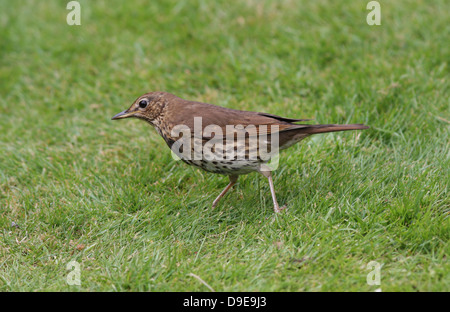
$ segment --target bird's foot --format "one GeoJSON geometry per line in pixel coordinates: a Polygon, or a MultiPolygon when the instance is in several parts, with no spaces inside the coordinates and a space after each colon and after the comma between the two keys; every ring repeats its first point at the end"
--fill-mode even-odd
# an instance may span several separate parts
{"type": "Polygon", "coordinates": [[[286,210],[287,206],[288,205],[285,205],[281,207],[277,206],[275,206],[274,209],[275,213],[279,213],[284,210],[286,210]]]}

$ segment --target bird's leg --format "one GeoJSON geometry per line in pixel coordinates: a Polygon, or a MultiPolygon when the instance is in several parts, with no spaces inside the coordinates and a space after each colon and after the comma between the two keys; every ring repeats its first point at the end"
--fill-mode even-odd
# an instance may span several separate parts
{"type": "Polygon", "coordinates": [[[214,201],[212,205],[212,209],[214,209],[217,205],[219,201],[229,190],[237,181],[238,179],[238,175],[230,175],[229,178],[230,182],[226,187],[219,195],[214,201]]]}
{"type": "Polygon", "coordinates": [[[271,171],[260,171],[261,174],[268,178],[270,189],[273,201],[275,214],[280,212],[287,207],[285,206],[279,207],[276,197],[275,192],[272,176],[271,171]]]}

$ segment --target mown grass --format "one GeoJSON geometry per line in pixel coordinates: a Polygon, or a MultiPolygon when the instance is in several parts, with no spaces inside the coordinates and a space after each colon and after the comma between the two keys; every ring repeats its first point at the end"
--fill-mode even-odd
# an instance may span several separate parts
{"type": "Polygon", "coordinates": [[[381,1],[382,26],[367,26],[366,1],[81,1],[81,26],[66,25],[66,1],[2,1],[0,5],[0,291],[208,291],[207,287],[188,274],[194,273],[218,291],[449,291],[449,120],[449,4],[445,1],[381,1]],[[111,122],[110,117],[129,106],[138,95],[160,89],[185,98],[239,109],[263,111],[290,117],[314,118],[317,123],[367,123],[371,130],[317,136],[284,152],[274,178],[279,202],[288,205],[288,211],[274,216],[267,180],[256,174],[245,175],[214,211],[208,208],[227,182],[227,178],[199,171],[173,160],[166,145],[153,129],[138,120],[111,122]],[[81,266],[81,286],[67,285],[67,264],[75,259],[81,266]],[[368,262],[381,263],[381,285],[367,285],[368,262]]]}

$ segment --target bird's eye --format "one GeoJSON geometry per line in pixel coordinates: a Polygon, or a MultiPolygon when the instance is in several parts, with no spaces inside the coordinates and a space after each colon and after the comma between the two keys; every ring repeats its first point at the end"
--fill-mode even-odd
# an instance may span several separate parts
{"type": "Polygon", "coordinates": [[[144,99],[139,102],[139,107],[142,108],[146,108],[148,104],[148,101],[144,99]]]}

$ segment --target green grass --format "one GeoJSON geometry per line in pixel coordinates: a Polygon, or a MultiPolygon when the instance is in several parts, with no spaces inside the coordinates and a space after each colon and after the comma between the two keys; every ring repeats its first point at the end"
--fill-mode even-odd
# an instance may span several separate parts
{"type": "Polygon", "coordinates": [[[449,1],[381,1],[382,26],[367,26],[367,1],[141,1],[81,1],[81,26],[66,25],[66,1],[1,1],[0,9],[0,291],[208,291],[207,287],[189,273],[196,274],[216,291],[375,291],[450,291],[449,110],[449,1]],[[238,109],[262,111],[289,117],[314,118],[316,123],[367,123],[370,130],[316,136],[284,152],[274,178],[279,204],[288,204],[288,211],[274,216],[267,179],[257,174],[245,175],[214,211],[208,208],[227,183],[227,178],[203,172],[173,160],[165,143],[152,128],[139,120],[111,121],[113,115],[127,108],[138,95],[155,90],[167,91],[185,98],[238,109]],[[68,285],[66,264],[75,259],[81,266],[81,286],[68,285]],[[381,285],[367,285],[368,262],[381,263],[381,285]]]}

